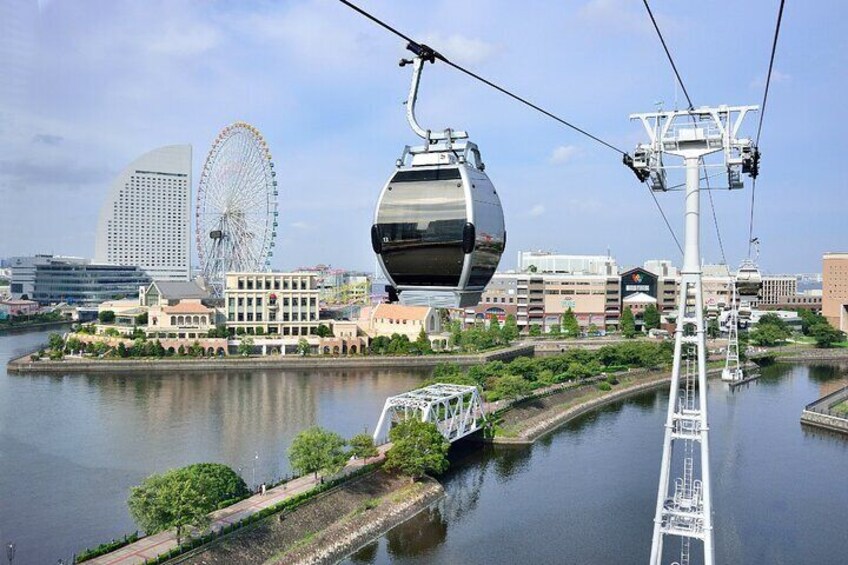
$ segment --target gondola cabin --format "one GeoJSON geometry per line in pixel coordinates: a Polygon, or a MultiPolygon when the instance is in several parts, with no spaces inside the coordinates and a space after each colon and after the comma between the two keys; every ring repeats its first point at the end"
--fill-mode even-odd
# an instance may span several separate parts
{"type": "Polygon", "coordinates": [[[443,307],[464,307],[476,305],[484,289],[496,270],[506,242],[503,212],[497,192],[486,174],[476,144],[464,142],[445,149],[439,148],[413,153],[407,148],[380,195],[371,232],[372,246],[385,275],[402,303],[411,304],[425,304],[443,307]]]}
{"type": "Polygon", "coordinates": [[[740,299],[749,301],[758,298],[760,295],[763,283],[761,274],[757,266],[752,261],[745,261],[740,266],[736,275],[736,291],[740,299]]]}

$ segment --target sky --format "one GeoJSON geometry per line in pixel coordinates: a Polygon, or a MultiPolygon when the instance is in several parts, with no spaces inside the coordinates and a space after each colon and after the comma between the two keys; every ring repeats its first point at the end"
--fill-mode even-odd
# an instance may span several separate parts
{"type": "MultiPolygon", "coordinates": [[[[136,157],[160,145],[192,144],[195,189],[208,150],[221,127],[241,119],[260,129],[272,151],[280,187],[278,239],[272,268],[287,269],[320,263],[346,268],[374,270],[369,231],[377,198],[405,144],[418,143],[403,115],[411,69],[397,67],[406,44],[334,0],[291,0],[244,2],[161,0],[0,0],[0,258],[41,252],[92,257],[98,213],[113,178],[136,157]]],[[[636,0],[525,1],[465,0],[360,0],[359,5],[470,69],[526,97],[628,152],[646,138],[630,113],[686,107],[642,3],[636,0]]],[[[680,265],[681,257],[647,190],[611,151],[442,64],[425,67],[417,112],[424,127],[465,129],[480,147],[488,172],[502,199],[509,238],[501,269],[514,268],[518,250],[540,249],[575,254],[612,254],[622,266],[665,257],[680,265]]],[[[756,195],[754,235],[761,240],[760,263],[765,272],[820,272],[822,252],[848,250],[843,133],[848,111],[841,98],[848,79],[848,2],[787,2],[760,145],[763,157],[756,195]]],[[[686,2],[654,0],[650,2],[695,105],[760,105],[779,0],[686,2]]],[[[712,191],[727,262],[737,265],[747,253],[751,187],[738,191],[712,191]]],[[[706,262],[722,261],[707,197],[703,198],[702,253],[706,262]]],[[[682,239],[683,193],[657,195],[678,235],[682,239]]],[[[750,117],[743,130],[753,137],[757,117],[750,117]]]]}

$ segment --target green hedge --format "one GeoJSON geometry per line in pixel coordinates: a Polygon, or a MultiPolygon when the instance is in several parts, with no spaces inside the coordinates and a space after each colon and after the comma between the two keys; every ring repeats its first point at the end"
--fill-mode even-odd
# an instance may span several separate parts
{"type": "Polygon", "coordinates": [[[134,533],[125,535],[123,538],[116,540],[114,539],[110,542],[101,544],[94,548],[87,548],[75,556],[74,563],[80,563],[111,552],[139,540],[138,530],[134,533]]]}

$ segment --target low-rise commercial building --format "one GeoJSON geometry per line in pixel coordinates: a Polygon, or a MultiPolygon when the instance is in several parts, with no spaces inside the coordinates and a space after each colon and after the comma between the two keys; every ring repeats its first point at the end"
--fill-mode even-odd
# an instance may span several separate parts
{"type": "Polygon", "coordinates": [[[319,322],[318,290],[315,273],[301,272],[284,273],[270,272],[257,272],[255,273],[230,273],[226,275],[224,293],[227,329],[233,334],[266,335],[299,338],[297,337],[315,335],[319,322]]]}
{"type": "Polygon", "coordinates": [[[438,334],[442,331],[439,311],[435,308],[427,306],[410,306],[398,304],[380,304],[374,307],[363,308],[358,322],[361,330],[372,339],[379,336],[389,337],[395,334],[404,335],[411,341],[415,341],[419,336],[422,328],[428,336],[438,334]]]}

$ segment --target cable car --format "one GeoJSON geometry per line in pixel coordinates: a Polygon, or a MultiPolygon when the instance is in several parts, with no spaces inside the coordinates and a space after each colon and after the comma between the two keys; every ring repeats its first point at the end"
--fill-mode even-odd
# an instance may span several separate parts
{"type": "Polygon", "coordinates": [[[745,260],[740,266],[736,275],[735,285],[737,294],[743,302],[746,302],[759,297],[763,285],[762,278],[758,268],[754,262],[750,260],[745,260]]]}
{"type": "Polygon", "coordinates": [[[461,307],[477,305],[483,291],[495,272],[504,249],[506,240],[502,207],[495,188],[484,171],[476,145],[467,142],[461,154],[455,149],[448,151],[430,151],[411,155],[411,162],[398,167],[384,187],[377,205],[371,236],[373,249],[378,256],[381,267],[403,303],[461,307]]]}
{"type": "Polygon", "coordinates": [[[477,305],[483,291],[497,269],[506,241],[503,212],[499,197],[485,170],[478,147],[467,139],[467,133],[448,129],[435,133],[418,126],[414,111],[423,59],[420,55],[413,61],[402,61],[401,65],[414,63],[414,73],[407,106],[407,118],[413,130],[426,141],[421,147],[405,147],[379,197],[371,230],[372,247],[390,285],[389,296],[405,304],[423,304],[442,307],[465,307],[477,305]]]}

